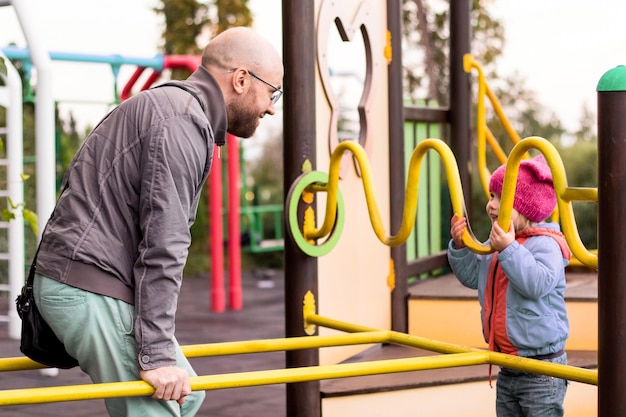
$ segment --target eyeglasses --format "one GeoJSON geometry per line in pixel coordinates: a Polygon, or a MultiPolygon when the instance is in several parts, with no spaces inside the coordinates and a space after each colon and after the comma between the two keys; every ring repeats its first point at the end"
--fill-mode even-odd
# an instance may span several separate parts
{"type": "MultiPolygon", "coordinates": [[[[258,80],[274,89],[274,90],[270,97],[272,104],[276,104],[281,97],[282,97],[283,93],[282,89],[281,89],[266,81],[251,71],[247,70],[246,70],[252,77],[258,80]]],[[[233,68],[229,70],[229,72],[233,72],[238,68],[233,68]]]]}

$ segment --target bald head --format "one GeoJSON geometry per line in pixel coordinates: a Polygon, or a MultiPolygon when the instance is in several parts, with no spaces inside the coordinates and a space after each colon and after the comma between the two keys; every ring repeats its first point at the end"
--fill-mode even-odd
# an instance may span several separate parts
{"type": "Polygon", "coordinates": [[[280,56],[274,47],[264,38],[252,29],[245,27],[236,27],[227,30],[218,35],[207,45],[202,56],[202,66],[208,70],[219,85],[223,96],[228,118],[228,132],[236,136],[245,138],[253,135],[261,120],[266,115],[275,115],[274,105],[282,93],[281,89],[284,70],[280,56]]]}
{"type": "Polygon", "coordinates": [[[282,65],[279,55],[273,46],[264,38],[255,31],[246,27],[235,27],[227,30],[218,35],[207,45],[202,56],[202,65],[206,67],[210,70],[211,68],[228,70],[232,68],[245,67],[250,70],[259,72],[264,69],[275,70],[277,65],[282,65]]]}

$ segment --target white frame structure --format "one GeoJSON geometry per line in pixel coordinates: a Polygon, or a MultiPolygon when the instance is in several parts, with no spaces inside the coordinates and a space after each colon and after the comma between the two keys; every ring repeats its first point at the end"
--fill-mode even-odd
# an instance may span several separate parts
{"type": "MultiPolygon", "coordinates": [[[[37,0],[0,0],[0,6],[13,6],[20,24],[30,54],[30,58],[37,75],[35,116],[36,170],[37,177],[36,186],[36,210],[38,218],[38,241],[40,240],[42,232],[53,210],[56,201],[55,132],[55,112],[52,85],[53,76],[50,56],[43,40],[42,35],[32,17],[32,11],[37,9],[37,0]]],[[[9,223],[18,223],[22,233],[21,256],[16,252],[9,252],[10,263],[19,263],[22,275],[11,275],[10,280],[18,283],[20,289],[23,284],[24,266],[23,221],[9,223]]],[[[17,174],[22,192],[22,197],[14,200],[19,202],[23,201],[23,187],[20,175],[23,164],[23,146],[19,147],[20,154],[19,161],[14,159],[13,151],[17,152],[16,146],[7,146],[7,156],[10,166],[18,166],[17,174]]],[[[10,337],[19,339],[21,324],[16,313],[13,319],[9,319],[9,329],[10,337]]],[[[19,121],[20,129],[18,136],[22,137],[22,121],[20,116],[19,121]]],[[[16,108],[22,109],[21,84],[20,80],[20,104],[16,108]]],[[[15,122],[13,118],[8,129],[13,130],[12,126],[15,122]]]]}

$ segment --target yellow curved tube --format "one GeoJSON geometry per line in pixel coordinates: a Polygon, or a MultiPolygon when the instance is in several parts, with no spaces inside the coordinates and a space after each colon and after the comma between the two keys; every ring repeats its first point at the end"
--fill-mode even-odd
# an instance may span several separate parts
{"type": "MultiPolygon", "coordinates": [[[[417,213],[418,181],[422,159],[429,150],[435,150],[440,155],[446,174],[454,214],[466,217],[464,200],[457,162],[452,152],[446,143],[439,139],[424,139],[413,151],[409,165],[403,215],[400,228],[395,235],[388,235],[385,230],[375,194],[369,162],[366,153],[359,144],[350,141],[342,142],[331,155],[328,182],[324,184],[312,184],[306,190],[313,192],[327,192],[326,212],[323,225],[318,229],[312,228],[306,234],[306,238],[314,240],[331,234],[336,218],[338,185],[340,164],[344,152],[349,151],[353,154],[360,170],[371,224],[378,239],[387,246],[397,246],[403,244],[409,237],[413,229],[417,213]]],[[[548,140],[538,137],[530,137],[522,140],[515,145],[509,156],[504,179],[500,213],[498,223],[504,230],[508,230],[511,220],[516,181],[521,160],[526,158],[527,151],[535,148],[543,154],[551,170],[556,194],[558,211],[561,217],[562,229],[572,253],[583,264],[597,269],[597,254],[587,250],[580,239],[576,225],[571,200],[581,198],[597,200],[597,190],[584,188],[568,188],[564,166],[556,148],[548,140]]],[[[488,244],[481,243],[470,233],[470,228],[466,228],[462,236],[464,244],[475,253],[486,254],[493,252],[493,248],[488,244]]]]}
{"type": "Polygon", "coordinates": [[[577,228],[571,202],[574,196],[597,201],[597,189],[586,189],[582,188],[568,189],[564,165],[556,149],[547,139],[539,137],[529,137],[520,141],[511,151],[506,167],[498,223],[504,230],[508,230],[511,220],[515,189],[520,163],[525,153],[531,149],[537,149],[544,155],[552,173],[554,187],[557,199],[557,206],[561,221],[561,226],[569,246],[574,256],[585,265],[597,269],[597,254],[587,250],[581,240],[577,228]]]}
{"type": "Polygon", "coordinates": [[[378,239],[384,244],[390,246],[397,246],[403,244],[408,238],[412,232],[417,212],[418,182],[420,169],[422,160],[428,150],[434,150],[438,152],[443,162],[450,189],[450,195],[455,213],[464,213],[464,204],[458,167],[454,155],[446,143],[439,139],[426,139],[418,144],[414,150],[410,161],[402,222],[397,234],[391,236],[386,234],[375,195],[369,162],[366,154],[362,147],[355,142],[347,141],[340,144],[331,155],[328,184],[316,184],[309,187],[311,191],[317,192],[322,191],[327,193],[326,210],[324,222],[319,229],[315,229],[306,234],[306,239],[316,239],[326,236],[330,233],[335,222],[340,163],[344,152],[349,151],[353,153],[360,170],[371,224],[378,239]]]}

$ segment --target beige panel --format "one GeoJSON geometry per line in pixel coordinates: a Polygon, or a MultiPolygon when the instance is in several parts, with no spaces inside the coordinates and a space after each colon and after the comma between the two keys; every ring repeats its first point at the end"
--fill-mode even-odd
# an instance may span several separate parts
{"type": "MultiPolygon", "coordinates": [[[[339,186],[345,203],[345,226],[339,243],[331,252],[319,259],[319,285],[318,312],[322,315],[345,321],[386,329],[390,328],[390,289],[386,286],[389,269],[390,250],[377,239],[370,223],[361,179],[354,168],[348,165],[339,186]]],[[[388,234],[389,214],[389,199],[387,66],[383,53],[386,37],[386,9],[385,2],[369,1],[367,18],[377,23],[368,27],[372,50],[372,85],[369,102],[372,107],[367,110],[368,115],[377,115],[368,123],[367,147],[370,151],[369,158],[379,210],[388,234]]],[[[320,86],[317,90],[316,102],[317,132],[316,146],[317,158],[317,170],[325,172],[329,171],[329,124],[331,119],[330,104],[320,86]]],[[[320,352],[321,364],[336,363],[362,350],[363,346],[325,349],[320,352]]],[[[340,2],[333,2],[333,6],[342,17],[344,26],[349,27],[362,1],[344,0],[340,2]]],[[[318,216],[323,217],[324,203],[323,195],[318,197],[318,216]]],[[[326,329],[320,329],[320,334],[333,333],[326,329]]],[[[318,72],[317,82],[321,87],[321,80],[318,72]]],[[[363,43],[358,29],[358,42],[363,43]]],[[[333,24],[330,30],[337,30],[333,24]]]]}
{"type": "MultiPolygon", "coordinates": [[[[326,398],[322,400],[322,417],[343,417],[348,416],[371,417],[489,417],[495,417],[495,398],[496,390],[489,387],[487,381],[472,383],[431,387],[427,388],[342,397],[326,398]]],[[[565,417],[597,417],[597,386],[589,385],[575,382],[570,384],[565,399],[565,417]]]]}
{"type": "Polygon", "coordinates": [[[418,336],[468,346],[487,348],[483,338],[480,317],[480,306],[477,300],[409,300],[409,333],[418,336]]]}
{"type": "MultiPolygon", "coordinates": [[[[480,319],[480,307],[477,300],[425,300],[415,299],[409,301],[409,333],[419,336],[452,343],[483,348],[487,347],[483,340],[480,319]]],[[[568,316],[570,323],[570,334],[566,346],[566,350],[598,350],[598,315],[596,302],[575,302],[567,301],[568,316]]]]}
{"type": "Polygon", "coordinates": [[[567,302],[568,317],[570,322],[570,335],[567,343],[566,348],[572,350],[598,350],[598,307],[597,302],[570,302],[567,302]]]}

